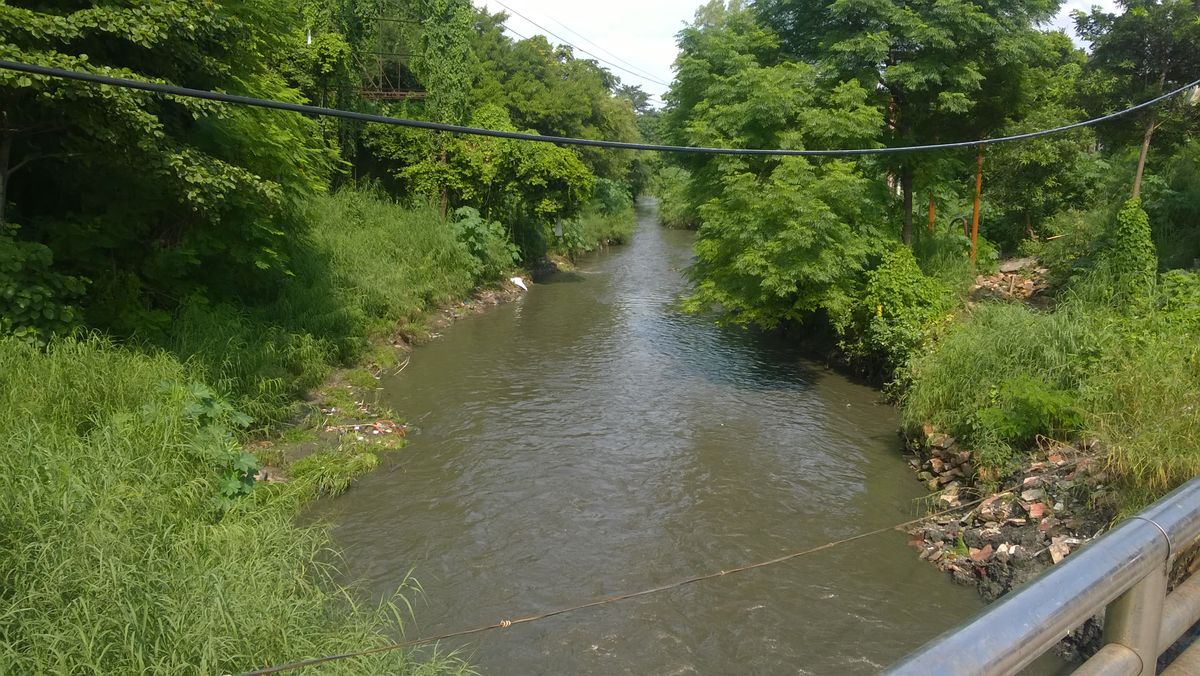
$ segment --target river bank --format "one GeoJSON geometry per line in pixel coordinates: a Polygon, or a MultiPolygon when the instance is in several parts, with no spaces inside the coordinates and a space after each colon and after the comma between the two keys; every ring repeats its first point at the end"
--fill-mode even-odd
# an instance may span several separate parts
{"type": "Polygon", "coordinates": [[[477,288],[465,299],[445,304],[414,320],[400,325],[388,336],[374,338],[372,347],[357,366],[337,368],[300,403],[296,417],[279,430],[247,442],[261,463],[255,480],[275,483],[288,481],[297,475],[315,474],[320,476],[319,494],[332,497],[346,491],[355,479],[375,469],[379,465],[378,453],[404,448],[409,428],[401,415],[380,402],[380,379],[400,374],[410,364],[413,348],[441,337],[441,332],[457,321],[519,298],[534,284],[532,274],[516,270],[509,280],[477,288]]]}
{"type": "MultiPolygon", "coordinates": [[[[968,506],[967,512],[913,529],[910,545],[926,560],[991,601],[1063,560],[1111,527],[1121,517],[1135,512],[1193,474],[1197,446],[1195,349],[1177,335],[1194,330],[1195,306],[1186,298],[1194,276],[1172,272],[1152,294],[1121,304],[1112,301],[1112,281],[1100,275],[1079,275],[1067,288],[1046,283],[1051,271],[1031,258],[1001,262],[1000,273],[980,276],[945,327],[929,331],[924,348],[899,370],[903,383],[895,388],[903,413],[911,468],[938,507],[968,506]]],[[[1059,643],[1059,652],[1072,660],[1084,659],[1098,648],[1102,619],[1097,616],[1059,643]]]]}
{"type": "MultiPolygon", "coordinates": [[[[963,507],[962,513],[937,517],[908,529],[911,546],[921,558],[949,575],[957,583],[976,588],[983,599],[990,603],[1066,559],[1076,550],[1107,531],[1117,512],[1117,502],[1104,471],[1104,452],[1095,438],[1068,445],[1048,440],[1014,471],[983,484],[972,465],[972,451],[959,447],[956,438],[930,431],[910,440],[906,458],[917,479],[926,485],[935,510],[963,507]]],[[[1100,647],[1100,621],[1097,617],[1064,637],[1056,648],[1059,654],[1073,662],[1083,661],[1100,647]]]]}
{"type": "MultiPolygon", "coordinates": [[[[403,368],[403,345],[437,332],[437,327],[515,296],[515,286],[504,284],[472,292],[476,264],[448,224],[431,209],[406,209],[374,193],[346,190],[309,204],[313,237],[297,241],[289,254],[295,277],[289,284],[259,293],[256,304],[185,299],[174,312],[146,315],[138,341],[82,333],[41,343],[0,336],[0,499],[0,672],[233,673],[308,656],[381,646],[401,631],[413,587],[404,580],[370,604],[327,563],[330,543],[326,528],[295,523],[296,515],[319,496],[342,493],[352,480],[380,464],[379,456],[404,445],[407,427],[372,398],[380,375],[403,368]]],[[[332,667],[331,673],[467,673],[467,664],[452,655],[391,652],[332,667]]]]}

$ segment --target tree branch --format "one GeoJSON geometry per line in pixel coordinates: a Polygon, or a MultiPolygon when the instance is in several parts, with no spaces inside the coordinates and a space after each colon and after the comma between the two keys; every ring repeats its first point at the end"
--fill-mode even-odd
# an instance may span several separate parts
{"type": "Polygon", "coordinates": [[[56,153],[34,154],[23,159],[19,162],[11,166],[5,173],[5,178],[11,177],[15,172],[34,161],[49,159],[66,158],[78,156],[79,153],[66,152],[56,153]]]}

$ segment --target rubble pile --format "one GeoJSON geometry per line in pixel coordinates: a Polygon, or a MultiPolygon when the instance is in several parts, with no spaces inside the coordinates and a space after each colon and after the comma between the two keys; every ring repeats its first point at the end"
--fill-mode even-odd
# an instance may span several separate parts
{"type": "Polygon", "coordinates": [[[978,276],[971,290],[971,299],[976,301],[990,298],[994,299],[1027,301],[1043,293],[1048,287],[1046,276],[1050,270],[1040,266],[1037,258],[1018,258],[1001,262],[998,273],[978,276]]]}
{"type": "Polygon", "coordinates": [[[917,472],[918,478],[925,483],[929,491],[940,491],[938,509],[944,509],[959,506],[963,500],[961,496],[964,484],[972,480],[975,472],[970,460],[971,452],[959,449],[955,438],[945,434],[933,433],[930,429],[927,433],[925,447],[926,453],[922,455],[913,455],[908,458],[908,462],[917,472]]]}
{"type": "Polygon", "coordinates": [[[1046,454],[1044,459],[1026,464],[1011,482],[1011,489],[983,497],[970,485],[973,476],[969,452],[958,450],[954,438],[935,433],[928,438],[928,458],[921,464],[918,476],[937,492],[937,510],[969,505],[967,512],[933,518],[911,529],[911,544],[921,556],[964,583],[978,584],[984,597],[991,601],[1048,566],[1059,563],[1082,544],[1100,533],[1112,515],[1103,508],[1105,491],[1095,442],[1071,447],[1062,446],[1046,454]]]}
{"type": "MultiPolygon", "coordinates": [[[[979,475],[971,461],[971,452],[959,448],[955,438],[926,429],[925,442],[907,460],[934,495],[933,513],[963,507],[962,511],[933,517],[909,528],[910,544],[924,559],[951,575],[956,582],[977,586],[982,596],[990,602],[1061,561],[1105,530],[1114,512],[1105,483],[1101,450],[1093,439],[1071,446],[1051,442],[1034,460],[1023,465],[1018,472],[997,481],[1008,490],[983,494],[976,485],[979,475]]],[[[1092,620],[1064,640],[1059,651],[1072,658],[1095,647],[1099,634],[1098,624],[1092,620]]]]}

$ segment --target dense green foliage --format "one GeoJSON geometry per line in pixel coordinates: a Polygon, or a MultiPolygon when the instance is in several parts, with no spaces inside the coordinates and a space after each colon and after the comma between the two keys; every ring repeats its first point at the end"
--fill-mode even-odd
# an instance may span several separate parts
{"type": "MultiPolygon", "coordinates": [[[[914,429],[927,423],[960,437],[979,453],[977,466],[994,479],[1044,437],[1099,436],[1130,504],[1155,496],[1200,470],[1200,440],[1196,436],[1195,274],[1161,269],[1192,266],[1200,254],[1196,205],[1199,107],[1194,93],[1120,122],[988,149],[982,156],[982,220],[977,264],[968,259],[977,156],[973,151],[936,152],[857,160],[725,159],[685,156],[660,170],[656,181],[666,225],[697,228],[692,309],[717,308],[728,321],[807,329],[811,336],[835,335],[835,353],[844,363],[890,384],[914,429]],[[989,239],[1008,253],[1039,256],[1056,297],[1038,299],[1037,309],[1018,302],[969,302],[976,274],[994,272],[999,252],[989,239]],[[1140,200],[1128,201],[1130,177],[1145,186],[1140,200]]],[[[710,2],[679,35],[678,73],[660,120],[663,137],[677,144],[807,148],[935,143],[1055,127],[1144,100],[1195,78],[1200,41],[1193,3],[1176,0],[1130,0],[1117,15],[1096,10],[1076,19],[1094,48],[1089,56],[1064,35],[1038,28],[1059,6],[1054,1],[853,3],[818,0],[759,0],[753,4],[710,2]]]]}
{"type": "MultiPolygon", "coordinates": [[[[318,452],[295,464],[287,489],[253,483],[259,460],[240,444],[295,417],[297,402],[341,365],[359,359],[371,338],[386,339],[429,312],[552,252],[575,253],[626,237],[632,225],[631,191],[646,182],[647,169],[629,154],[571,150],[552,145],[457,137],[152,94],[0,70],[0,444],[0,673],[224,673],[316,654],[371,647],[397,631],[397,607],[366,610],[333,583],[323,533],[295,528],[289,521],[303,498],[339,492],[378,461],[369,453],[318,452]]],[[[75,3],[0,1],[0,58],[284,101],[549,134],[639,140],[633,91],[599,67],[539,38],[514,42],[502,34],[503,15],[490,15],[462,0],[244,0],[75,3]]],[[[347,673],[441,672],[462,666],[437,659],[417,666],[396,654],[332,667],[347,673]]]]}
{"type": "Polygon", "coordinates": [[[1143,296],[1155,280],[1158,264],[1147,215],[1142,208],[1139,200],[1135,199],[1126,203],[1117,214],[1115,227],[1108,247],[1104,250],[1100,268],[1115,285],[1114,292],[1121,299],[1131,299],[1143,296]]]}
{"type": "Polygon", "coordinates": [[[9,334],[32,341],[44,340],[54,333],[66,333],[75,326],[77,319],[75,310],[69,303],[82,293],[85,285],[81,279],[64,275],[52,269],[53,255],[49,248],[39,243],[22,241],[13,237],[12,233],[18,229],[15,224],[0,224],[0,335],[9,334]]]}
{"type": "Polygon", "coordinates": [[[852,313],[850,325],[840,327],[844,336],[843,349],[861,368],[879,376],[888,374],[895,365],[904,364],[924,343],[941,316],[945,315],[955,303],[949,285],[922,272],[910,249],[900,246],[885,254],[880,264],[867,273],[865,287],[852,313]]]}
{"type": "MultiPolygon", "coordinates": [[[[5,123],[0,136],[0,173],[5,185],[0,202],[13,204],[5,213],[24,226],[19,236],[48,245],[58,270],[92,279],[89,320],[129,333],[156,319],[163,326],[167,317],[145,311],[160,297],[181,297],[206,290],[260,289],[287,269],[284,242],[298,227],[301,200],[322,186],[330,164],[311,120],[248,108],[228,108],[194,100],[163,98],[126,90],[5,72],[0,77],[5,123]]],[[[295,101],[300,99],[267,64],[269,54],[285,48],[286,27],[272,2],[256,0],[236,3],[164,2],[151,7],[111,5],[47,15],[11,4],[0,5],[5,58],[107,74],[295,101]]]]}
{"type": "MultiPolygon", "coordinates": [[[[170,346],[179,309],[207,304],[257,311],[288,295],[298,272],[329,278],[314,269],[312,204],[332,183],[377,178],[391,198],[420,212],[431,202],[446,216],[461,207],[476,209],[487,222],[499,222],[522,258],[485,266],[488,280],[515,263],[533,263],[550,249],[577,250],[581,243],[557,241],[554,227],[587,211],[598,178],[628,193],[635,174],[632,155],[489,139],[471,139],[209,103],[4,71],[0,76],[4,124],[0,130],[0,220],[4,224],[4,241],[20,247],[4,261],[5,275],[18,280],[27,295],[5,310],[7,331],[62,331],[80,315],[89,326],[170,346]],[[40,322],[29,319],[35,303],[40,322]]],[[[252,0],[248,2],[109,4],[88,8],[56,8],[22,0],[0,5],[0,30],[5,58],[141,79],[284,100],[542,133],[638,140],[631,94],[610,73],[538,38],[513,43],[502,31],[503,15],[488,15],[463,0],[335,0],[252,0]],[[410,90],[424,94],[400,103],[385,103],[386,96],[410,90]]],[[[460,275],[462,260],[444,259],[441,274],[460,275]]]]}

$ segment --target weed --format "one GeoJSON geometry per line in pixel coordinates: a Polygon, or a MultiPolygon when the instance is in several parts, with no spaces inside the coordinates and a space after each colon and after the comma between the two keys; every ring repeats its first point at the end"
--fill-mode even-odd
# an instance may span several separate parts
{"type": "Polygon", "coordinates": [[[365,389],[373,390],[379,387],[379,382],[371,372],[363,368],[350,369],[345,374],[345,379],[352,386],[365,389]]]}
{"type": "Polygon", "coordinates": [[[349,488],[354,479],[375,469],[378,465],[378,457],[370,452],[353,452],[352,447],[325,451],[318,451],[293,463],[290,468],[292,479],[318,495],[335,496],[342,494],[349,488]]]}

